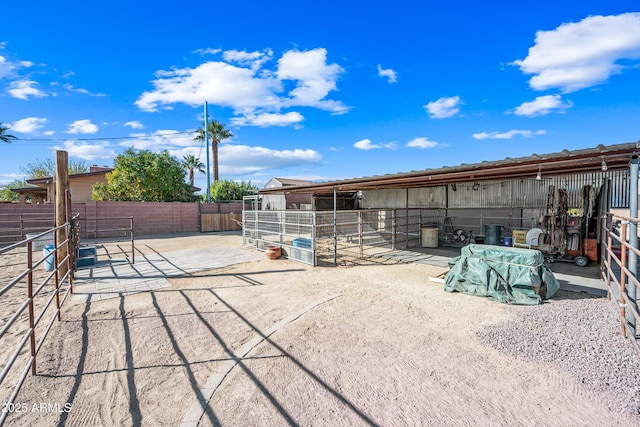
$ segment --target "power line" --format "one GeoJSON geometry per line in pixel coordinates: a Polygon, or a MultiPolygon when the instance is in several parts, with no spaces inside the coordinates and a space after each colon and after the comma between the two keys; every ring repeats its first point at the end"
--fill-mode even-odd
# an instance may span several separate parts
{"type": "Polygon", "coordinates": [[[32,142],[53,142],[76,141],[93,141],[116,140],[139,139],[146,139],[158,137],[170,139],[185,135],[192,135],[196,131],[192,131],[188,132],[180,132],[161,134],[136,135],[134,136],[110,137],[96,138],[16,138],[13,142],[25,141],[32,142]]]}

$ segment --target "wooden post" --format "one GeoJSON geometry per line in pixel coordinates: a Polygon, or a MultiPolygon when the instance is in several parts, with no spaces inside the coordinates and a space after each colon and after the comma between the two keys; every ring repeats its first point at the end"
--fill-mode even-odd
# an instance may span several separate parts
{"type": "MultiPolygon", "coordinates": [[[[66,193],[69,188],[68,169],[68,152],[57,149],[56,156],[55,195],[56,199],[55,209],[56,227],[60,227],[68,221],[67,214],[66,193]]],[[[56,231],[58,244],[66,242],[67,238],[67,231],[65,226],[56,231]]],[[[68,254],[68,247],[65,243],[60,249],[58,260],[64,260],[68,254]]],[[[64,262],[59,266],[61,275],[64,277],[68,270],[68,263],[64,262]]]]}

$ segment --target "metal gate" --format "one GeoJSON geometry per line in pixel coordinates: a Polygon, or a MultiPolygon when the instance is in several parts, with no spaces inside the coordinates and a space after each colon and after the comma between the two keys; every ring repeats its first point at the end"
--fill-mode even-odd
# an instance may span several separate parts
{"type": "Polygon", "coordinates": [[[242,215],[243,245],[253,245],[259,250],[265,251],[270,246],[279,246],[287,258],[311,265],[316,265],[315,252],[315,213],[310,211],[273,211],[245,210],[242,215]]]}

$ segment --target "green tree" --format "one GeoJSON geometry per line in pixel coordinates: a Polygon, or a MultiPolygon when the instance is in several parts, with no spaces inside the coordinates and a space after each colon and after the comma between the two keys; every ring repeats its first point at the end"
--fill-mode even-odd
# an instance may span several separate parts
{"type": "Polygon", "coordinates": [[[240,183],[230,180],[221,180],[212,184],[210,188],[210,198],[212,202],[215,202],[223,200],[242,200],[243,196],[252,195],[259,189],[252,185],[250,181],[248,182],[241,181],[240,183]]]}
{"type": "MultiPolygon", "coordinates": [[[[219,180],[218,163],[218,144],[224,140],[233,137],[233,134],[227,129],[225,125],[218,121],[213,120],[208,123],[208,133],[211,140],[213,160],[213,165],[214,183],[219,180]]],[[[196,131],[198,135],[193,139],[200,141],[205,141],[205,135],[204,126],[196,131]]]]}
{"type": "Polygon", "coordinates": [[[93,186],[92,200],[165,202],[178,201],[191,201],[193,197],[187,185],[184,181],[186,173],[182,167],[182,163],[172,157],[166,150],[158,154],[147,150],[138,150],[130,148],[115,158],[113,171],[107,175],[107,184],[100,183],[93,186]]]}
{"type": "Polygon", "coordinates": [[[24,182],[20,180],[15,180],[3,186],[0,186],[0,200],[5,201],[18,201],[18,193],[11,191],[11,189],[17,188],[21,188],[29,186],[24,182]]]}
{"type": "Polygon", "coordinates": [[[0,121],[0,141],[2,141],[6,143],[10,143],[13,139],[14,140],[18,138],[14,136],[6,133],[7,130],[9,130],[9,127],[4,126],[2,121],[1,123],[0,121]]]}
{"type": "Polygon", "coordinates": [[[189,184],[193,189],[194,183],[194,175],[195,171],[202,173],[205,173],[205,165],[201,162],[199,158],[198,158],[193,155],[187,155],[183,157],[182,166],[189,174],[189,184]]]}
{"type": "MultiPolygon", "coordinates": [[[[22,172],[28,176],[28,179],[51,177],[55,176],[56,168],[54,158],[45,158],[43,159],[37,159],[20,168],[22,172]]],[[[68,172],[70,175],[86,173],[90,170],[84,161],[80,160],[70,160],[68,164],[68,172]]]]}

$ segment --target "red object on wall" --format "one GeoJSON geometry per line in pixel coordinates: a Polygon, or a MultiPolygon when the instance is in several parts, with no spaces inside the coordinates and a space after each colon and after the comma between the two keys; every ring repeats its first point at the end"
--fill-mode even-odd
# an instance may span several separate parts
{"type": "Polygon", "coordinates": [[[592,239],[586,238],[588,239],[584,239],[584,248],[585,254],[590,261],[597,262],[598,260],[598,244],[596,239],[592,239]]]}

